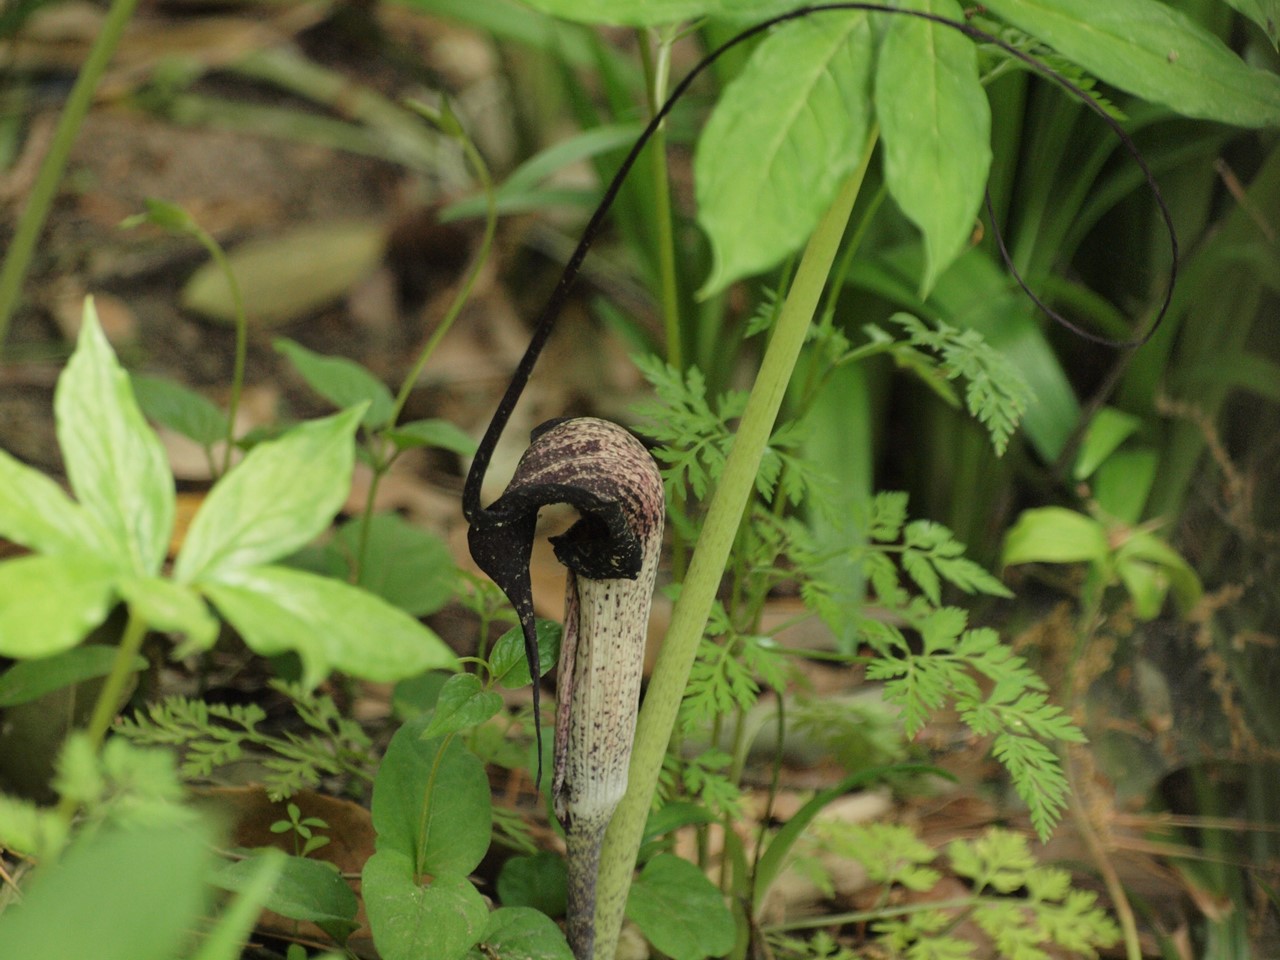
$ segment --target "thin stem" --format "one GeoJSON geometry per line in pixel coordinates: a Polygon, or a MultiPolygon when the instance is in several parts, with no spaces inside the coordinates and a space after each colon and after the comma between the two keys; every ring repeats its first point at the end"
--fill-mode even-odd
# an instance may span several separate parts
{"type": "MultiPolygon", "coordinates": [[[[89,742],[95,753],[101,745],[119,708],[129,679],[134,672],[133,664],[140,652],[147,630],[147,622],[130,610],[120,643],[116,650],[112,665],[100,691],[86,730],[89,742]]],[[[58,807],[58,813],[68,823],[73,816],[77,805],[75,800],[64,796],[58,807]]]]}
{"type": "Polygon", "coordinates": [[[745,409],[722,476],[712,500],[641,711],[631,763],[628,789],[610,824],[603,847],[597,893],[595,958],[611,960],[615,951],[630,882],[646,818],[688,676],[744,510],[752,492],[758,468],[864,176],[875,141],[870,137],[857,170],[844,184],[808,242],[745,409]]]}
{"type": "Polygon", "coordinates": [[[236,342],[231,390],[228,402],[226,438],[221,473],[226,474],[230,468],[235,436],[235,424],[244,381],[247,350],[248,325],[241,290],[230,263],[220,244],[205,230],[197,226],[195,230],[196,237],[207,250],[226,278],[232,301],[236,327],[236,342]]]}
{"type": "Polygon", "coordinates": [[[2,352],[12,314],[20,296],[22,283],[56,193],[81,124],[91,104],[95,90],[114,53],[139,0],[113,0],[96,39],[80,71],[55,130],[51,146],[40,168],[0,269],[0,352],[2,352]]]}

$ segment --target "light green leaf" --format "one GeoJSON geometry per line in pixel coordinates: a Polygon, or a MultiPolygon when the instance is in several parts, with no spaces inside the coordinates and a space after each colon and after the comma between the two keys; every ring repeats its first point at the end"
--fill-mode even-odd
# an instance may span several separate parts
{"type": "Polygon", "coordinates": [[[353,437],[362,412],[359,408],[297,426],[279,439],[258,444],[245,459],[215,485],[195,516],[174,569],[174,579],[184,583],[214,577],[224,571],[270,562],[299,548],[325,529],[345,499],[350,483],[354,459],[353,437]]]}
{"type": "Polygon", "coordinates": [[[253,867],[243,878],[237,895],[223,911],[213,927],[202,939],[199,951],[192,960],[237,960],[242,957],[245,944],[279,880],[285,857],[279,850],[271,849],[245,863],[253,867]]]}
{"type": "Polygon", "coordinates": [[[0,450],[0,536],[38,552],[61,555],[94,552],[106,557],[115,556],[108,536],[82,507],[71,500],[57,484],[45,475],[0,450]]]}
{"type": "Polygon", "coordinates": [[[1073,474],[1076,480],[1085,480],[1127,439],[1141,427],[1141,420],[1135,416],[1111,407],[1102,407],[1090,422],[1082,440],[1076,458],[1073,474]]]}
{"type": "MultiPolygon", "coordinates": [[[[514,689],[529,685],[531,681],[524,646],[524,638],[520,626],[515,626],[506,631],[493,646],[489,662],[491,674],[496,682],[509,689],[514,689]]],[[[539,618],[534,623],[539,652],[539,671],[541,677],[558,663],[563,631],[561,625],[553,621],[539,618]]]]}
{"type": "MultiPolygon", "coordinates": [[[[1162,591],[1171,589],[1180,608],[1184,614],[1191,610],[1202,596],[1203,587],[1197,574],[1184,557],[1166,543],[1147,531],[1135,531],[1117,550],[1117,570],[1129,585],[1124,568],[1140,564],[1146,564],[1154,566],[1162,591]]],[[[1158,609],[1149,616],[1153,617],[1159,614],[1158,609]]]]}
{"type": "Polygon", "coordinates": [[[74,647],[107,617],[114,600],[117,572],[101,560],[91,557],[32,555],[0,563],[0,654],[17,658],[47,657],[74,647]]]}
{"type": "Polygon", "coordinates": [[[418,884],[412,858],[398,850],[380,849],[366,862],[362,875],[362,890],[371,927],[383,960],[461,960],[468,949],[480,939],[488,919],[488,909],[482,896],[464,876],[454,875],[437,876],[428,884],[418,884]]]}
{"type": "Polygon", "coordinates": [[[1023,511],[1006,536],[1002,560],[1003,566],[1027,563],[1064,563],[1083,562],[1096,565],[1104,564],[1110,551],[1105,530],[1100,523],[1083,514],[1062,507],[1046,507],[1023,511]]]}
{"type": "Polygon", "coordinates": [[[503,960],[573,960],[573,954],[561,929],[545,914],[529,907],[503,907],[491,913],[481,939],[484,950],[472,949],[469,960],[489,960],[494,957],[503,960]]]}
{"type": "Polygon", "coordinates": [[[227,415],[205,396],[178,383],[165,379],[132,374],[131,385],[141,410],[148,418],[181,434],[203,446],[211,446],[227,438],[227,415]]]}
{"type": "Polygon", "coordinates": [[[1165,105],[1183,115],[1250,127],[1273,126],[1280,122],[1280,75],[1247,66],[1223,42],[1171,5],[1150,0],[997,0],[985,6],[1011,23],[1035,35],[1100,79],[1145,99],[1165,105]]]}
{"type": "Polygon", "coordinates": [[[1128,524],[1137,524],[1142,518],[1143,510],[1156,480],[1160,457],[1154,449],[1142,447],[1117,451],[1104,461],[1093,476],[1092,493],[1102,511],[1109,517],[1128,524]]]}
{"type": "Polygon", "coordinates": [[[430,723],[420,736],[424,738],[440,737],[479,725],[497,714],[502,708],[502,697],[495,692],[483,690],[480,679],[474,674],[462,673],[450,677],[440,691],[430,723]]]}
{"type": "Polygon", "coordinates": [[[449,421],[438,419],[425,419],[400,425],[385,432],[385,436],[390,439],[400,450],[419,447],[434,447],[451,451],[463,456],[471,456],[479,446],[474,438],[449,421]]]}
{"type": "MultiPolygon", "coordinates": [[[[954,30],[913,17],[898,16],[887,29],[876,60],[875,107],[881,130],[886,185],[898,206],[924,236],[925,262],[920,286],[921,296],[928,295],[939,275],[963,252],[973,231],[991,161],[989,104],[978,77],[976,49],[971,41],[954,30]]],[[[913,0],[910,7],[963,21],[963,12],[955,0],[913,0]]]]}
{"type": "Polygon", "coordinates": [[[305,572],[270,565],[240,570],[226,570],[200,587],[255,652],[270,656],[293,650],[302,660],[306,684],[313,685],[334,668],[352,676],[384,682],[396,681],[435,668],[454,668],[456,661],[453,653],[429,628],[376,596],[345,583],[305,572]]]}
{"type": "Polygon", "coordinates": [[[394,400],[388,387],[363,366],[344,357],[320,355],[287,338],[277,338],[273,343],[274,348],[288,359],[294,368],[309,386],[339,409],[346,409],[364,402],[368,404],[361,421],[364,426],[375,429],[384,425],[390,417],[394,406],[394,400]]]}
{"type": "Polygon", "coordinates": [[[744,69],[725,89],[698,143],[695,159],[695,180],[699,222],[711,241],[715,264],[699,295],[710,296],[743,276],[769,268],[799,247],[813,230],[843,180],[862,158],[870,122],[871,33],[866,12],[838,13],[783,24],[761,42],[744,69]]]}
{"type": "Polygon", "coordinates": [[[173,478],[162,445],[146,423],[133,396],[128,379],[101,330],[91,298],[86,300],[78,344],[58,382],[54,402],[58,436],[70,482],[80,504],[106,532],[112,553],[118,564],[139,574],[156,574],[165,558],[173,525],[175,494],[173,478]]]}
{"type": "Polygon", "coordinates": [[[177,825],[153,825],[145,830],[102,829],[82,834],[55,863],[44,866],[29,886],[24,886],[21,907],[8,909],[0,917],[0,939],[7,960],[172,960],[190,940],[190,931],[206,913],[205,880],[214,841],[213,831],[200,822],[177,825]]]}
{"type": "Polygon", "coordinates": [[[217,638],[219,626],[199,592],[192,587],[156,577],[122,579],[118,584],[119,591],[130,607],[152,629],[183,634],[187,637],[182,649],[188,652],[209,649],[217,638]]]}
{"type": "Polygon", "coordinates": [[[390,742],[374,785],[372,816],[379,850],[392,850],[410,858],[418,873],[465,875],[476,868],[489,847],[492,825],[492,804],[487,776],[482,762],[456,739],[422,739],[421,735],[430,717],[419,717],[405,723],[390,742]]]}
{"type": "MultiPolygon", "coordinates": [[[[106,675],[112,670],[116,656],[116,650],[108,646],[89,643],[49,657],[19,661],[0,674],[0,707],[9,707],[32,701],[50,692],[87,680],[106,675]]],[[[131,664],[134,671],[146,670],[147,661],[139,655],[131,664]]]]}
{"type": "Polygon", "coordinates": [[[647,863],[633,884],[627,900],[626,915],[635,922],[657,950],[676,960],[700,960],[725,954],[733,947],[736,934],[735,922],[720,892],[693,863],[671,854],[660,854],[647,863]]]}

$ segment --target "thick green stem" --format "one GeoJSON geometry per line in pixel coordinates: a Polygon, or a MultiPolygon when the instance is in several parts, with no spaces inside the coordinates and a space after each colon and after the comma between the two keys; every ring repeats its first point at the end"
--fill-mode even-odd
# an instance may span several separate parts
{"type": "Polygon", "coordinates": [[[50,149],[42,164],[0,270],[0,353],[2,351],[12,313],[19,299],[25,274],[56,193],[81,124],[92,102],[94,92],[114,53],[139,0],[113,0],[96,39],[72,89],[55,131],[50,149]]]}
{"type": "Polygon", "coordinates": [[[741,518],[752,491],[759,465],[866,171],[874,143],[874,135],[868,141],[860,166],[842,187],[808,243],[764,357],[719,484],[714,495],[641,710],[630,768],[628,789],[611,822],[603,845],[597,891],[595,959],[613,960],[632,873],[663,760],[687,681],[741,518]]]}

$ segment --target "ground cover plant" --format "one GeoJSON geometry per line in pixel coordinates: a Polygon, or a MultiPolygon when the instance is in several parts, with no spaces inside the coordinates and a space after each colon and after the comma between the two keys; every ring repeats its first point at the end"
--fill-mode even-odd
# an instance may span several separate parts
{"type": "MultiPolygon", "coordinates": [[[[1239,955],[1275,925],[1264,831],[1245,861],[1219,828],[1266,824],[1270,712],[1247,675],[1266,639],[1266,598],[1227,609],[1233,585],[1176,535],[1203,451],[1227,481],[1232,534],[1265,556],[1267,530],[1214,417],[1229,395],[1182,400],[1214,374],[1274,401],[1274,361],[1250,331],[1267,299],[1274,149],[1229,127],[1272,128],[1280,114],[1280,80],[1254,63],[1274,54],[1267,13],[1125,0],[1101,17],[1072,3],[918,4],[908,16],[871,4],[834,4],[741,32],[778,8],[727,9],[703,2],[460,7],[423,1],[415,6],[496,31],[520,69],[555,75],[584,132],[527,160],[495,186],[468,113],[453,102],[403,107],[367,95],[349,128],[304,128],[410,164],[423,144],[453,143],[461,166],[478,192],[439,213],[442,221],[484,216],[394,392],[371,366],[259,331],[254,316],[285,317],[247,263],[180,207],[153,201],[130,224],[157,226],[209,253],[213,271],[192,277],[185,303],[233,324],[226,409],[173,382],[125,374],[91,299],[52,400],[70,494],[12,454],[0,456],[0,535],[27,551],[0,564],[0,706],[31,771],[0,800],[6,883],[0,937],[21,956],[215,957],[301,955],[613,957],[625,917],[662,956],[1013,956],[1169,952],[1194,935],[1211,955],[1239,955]],[[423,377],[476,293],[504,215],[598,200],[495,416],[463,430],[444,417],[420,415],[423,377]],[[653,451],[605,420],[577,416],[539,428],[503,494],[483,483],[592,239],[609,222],[648,299],[651,324],[620,295],[591,302],[649,384],[623,415],[653,451]],[[841,823],[826,816],[853,792],[889,784],[901,799],[942,797],[957,769],[918,744],[950,723],[969,762],[992,755],[1010,785],[1000,825],[938,839],[917,823],[841,823]],[[1149,803],[1187,809],[1158,790],[1168,769],[1187,770],[1201,800],[1190,819],[1147,820],[1191,891],[1210,891],[1234,905],[1177,931],[1118,866],[1120,808],[1101,778],[1149,803]],[[460,499],[476,564],[498,584],[460,571],[445,541],[375,507],[405,461],[426,451],[440,463],[472,458],[460,499]],[[1234,752],[1201,752],[1165,736],[1175,708],[1142,640],[1148,624],[1185,631],[1202,659],[1234,752]],[[237,418],[252,355],[267,352],[335,414],[243,431],[237,418]],[[568,501],[581,516],[555,543],[570,574],[564,628],[537,615],[531,569],[539,507],[568,501]],[[256,842],[238,843],[187,792],[246,763],[272,806],[256,842]],[[175,476],[150,421],[195,441],[210,481],[188,526],[175,537],[175,476]],[[1231,143],[1256,175],[1223,209],[1204,187],[1152,194],[1150,174],[1186,177],[1231,143]],[[783,816],[786,747],[807,724],[840,771],[783,816]],[[1082,381],[1028,292],[1085,338],[1149,347],[1082,381]],[[274,674],[263,699],[298,722],[213,697],[208,678],[221,652],[274,674]],[[645,622],[656,575],[673,605],[636,719],[645,622]],[[817,919],[777,915],[775,893],[799,869],[832,901],[817,919]],[[838,705],[807,689],[820,662],[879,691],[873,703],[838,705]],[[1142,266],[1108,271],[1089,260],[1114,218],[1134,240],[1142,266]],[[511,696],[560,663],[554,731],[544,752],[539,694],[512,711],[511,696]],[[1087,872],[1071,875],[1036,854],[1066,813],[1087,872]],[[474,635],[463,657],[421,621],[449,607],[466,613],[474,635]],[[544,186],[545,175],[585,158],[609,185],[579,192],[544,186]],[[642,28],[636,62],[601,34],[547,17],[642,28]],[[792,619],[822,622],[822,645],[793,645],[774,609],[795,597],[792,619]],[[872,897],[851,902],[838,890],[831,857],[862,865],[872,897]],[[1227,810],[1211,785],[1243,760],[1249,808],[1227,810]],[[396,684],[381,724],[357,721],[367,681],[396,684]],[[668,91],[673,61],[691,43],[722,52],[668,91]],[[491,785],[496,771],[515,771],[538,800],[512,810],[491,785]],[[1199,319],[1221,270],[1236,277],[1223,324],[1199,319]],[[693,141],[691,197],[661,148],[693,141]],[[910,411],[885,414],[888,360],[901,377],[910,411]],[[264,909],[279,917],[269,945],[244,945],[264,909]],[[1169,241],[1176,224],[1189,255],[1176,293],[1169,241]],[[925,484],[890,445],[933,465],[943,483],[925,484]],[[319,789],[366,801],[368,810],[316,806],[319,789]],[[1169,834],[1182,826],[1201,831],[1199,863],[1169,834]],[[1120,702],[1133,687],[1151,712],[1131,725],[1120,702]],[[1045,62],[1077,97],[1065,98],[1031,71],[1045,62]],[[198,682],[174,695],[161,682],[174,665],[198,682]],[[1010,506],[994,529],[983,507],[1004,490],[1010,506]],[[1248,60],[1213,34],[1246,30],[1248,60]],[[879,488],[876,459],[911,491],[879,488]],[[438,133],[378,141],[414,122],[438,133]],[[345,858],[333,849],[359,829],[367,839],[345,858]],[[584,94],[574,72],[590,68],[599,96],[584,94]],[[1148,724],[1160,764],[1130,729],[1148,724]],[[637,109],[654,141],[639,155],[637,109]],[[1072,599],[1038,615],[1051,589],[1072,599]],[[591,733],[616,723],[617,747],[591,733]],[[96,920],[65,923],[68,904],[96,920]]],[[[49,152],[0,272],[3,331],[70,146],[49,152]]],[[[116,4],[58,131],[73,133],[132,5],[116,4]]],[[[245,75],[302,90],[305,61],[257,54],[241,62],[245,75]]],[[[188,103],[180,75],[164,75],[147,91],[151,103],[188,103]]],[[[343,257],[369,246],[361,226],[344,232],[343,257]]]]}

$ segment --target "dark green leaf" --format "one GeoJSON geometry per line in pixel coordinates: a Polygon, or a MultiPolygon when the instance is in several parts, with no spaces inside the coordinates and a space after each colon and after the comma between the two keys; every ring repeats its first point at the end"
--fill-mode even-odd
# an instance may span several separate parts
{"type": "MultiPolygon", "coordinates": [[[[516,626],[505,632],[494,645],[489,662],[493,679],[508,689],[516,689],[530,684],[531,679],[525,654],[523,637],[520,626],[516,626]]],[[[544,675],[555,666],[558,661],[562,636],[562,626],[554,621],[538,619],[536,623],[536,632],[539,651],[539,676],[544,675]]]]}
{"type": "Polygon", "coordinates": [[[286,357],[309,386],[339,409],[346,409],[364,402],[369,403],[360,422],[373,430],[382,427],[390,417],[394,406],[394,400],[387,386],[364,367],[346,358],[325,356],[314,352],[286,338],[277,338],[273,343],[275,349],[286,357]]]}
{"type": "MultiPolygon", "coordinates": [[[[441,609],[453,597],[457,584],[457,569],[448,547],[440,537],[409,523],[396,514],[378,514],[369,518],[368,540],[359,585],[415,617],[425,616],[441,609]]],[[[351,563],[359,555],[363,521],[359,519],[343,525],[330,545],[351,563]]]]}
{"type": "Polygon", "coordinates": [[[132,390],[144,415],[155,422],[171,429],[203,446],[211,446],[227,438],[227,416],[205,396],[178,383],[165,379],[131,374],[132,390]]]}
{"type": "Polygon", "coordinates": [[[573,960],[573,954],[561,929],[543,913],[526,907],[503,907],[491,913],[481,940],[484,950],[473,949],[468,960],[573,960]]]}
{"type": "Polygon", "coordinates": [[[417,873],[466,875],[478,865],[489,846],[492,819],[490,788],[483,764],[455,738],[423,740],[421,734],[430,719],[429,715],[407,721],[390,741],[375,783],[371,812],[380,851],[394,851],[408,857],[417,873]]]}
{"type": "Polygon", "coordinates": [[[453,874],[435,876],[430,883],[419,883],[412,856],[395,849],[380,848],[366,863],[362,875],[362,891],[371,927],[383,960],[461,960],[467,950],[480,939],[488,919],[488,909],[482,896],[464,876],[453,874]]]}
{"type": "Polygon", "coordinates": [[[464,673],[451,676],[441,690],[430,722],[421,735],[424,738],[440,737],[479,725],[496,715],[502,708],[503,703],[500,694],[482,689],[481,680],[473,674],[464,673]]]}
{"type": "MultiPolygon", "coordinates": [[[[116,655],[115,648],[95,644],[76,647],[54,656],[17,662],[0,675],[0,707],[9,707],[32,701],[52,691],[107,674],[111,671],[116,655]]],[[[146,669],[147,661],[139,655],[133,660],[132,669],[138,671],[146,669]]]]}
{"type": "Polygon", "coordinates": [[[505,863],[498,877],[497,888],[500,902],[507,907],[531,907],[550,917],[560,917],[565,914],[567,901],[567,870],[564,858],[548,851],[541,851],[533,855],[512,857],[505,863]]]}
{"type": "Polygon", "coordinates": [[[173,525],[175,498],[173,477],[163,447],[144,419],[133,396],[127,374],[121,368],[102,331],[91,300],[87,300],[77,347],[58,381],[54,403],[58,437],[70,482],[79,502],[105,532],[118,565],[141,575],[157,574],[165,558],[173,525]]]}
{"type": "Polygon", "coordinates": [[[439,419],[425,419],[400,425],[386,431],[385,435],[401,450],[416,447],[433,447],[448,450],[463,456],[470,456],[475,453],[478,444],[470,435],[448,421],[439,419]]]}
{"type": "Polygon", "coordinates": [[[672,855],[660,854],[648,863],[633,883],[628,898],[626,912],[658,951],[676,960],[700,960],[725,954],[733,947],[736,935],[736,925],[721,893],[693,863],[672,855]]]}
{"type": "MultiPolygon", "coordinates": [[[[351,888],[331,863],[289,855],[284,861],[282,869],[264,904],[266,908],[289,918],[314,922],[341,943],[357,928],[356,917],[358,901],[351,888]]],[[[211,881],[223,890],[240,892],[255,874],[262,855],[238,861],[224,863],[212,874],[211,881]]]]}

